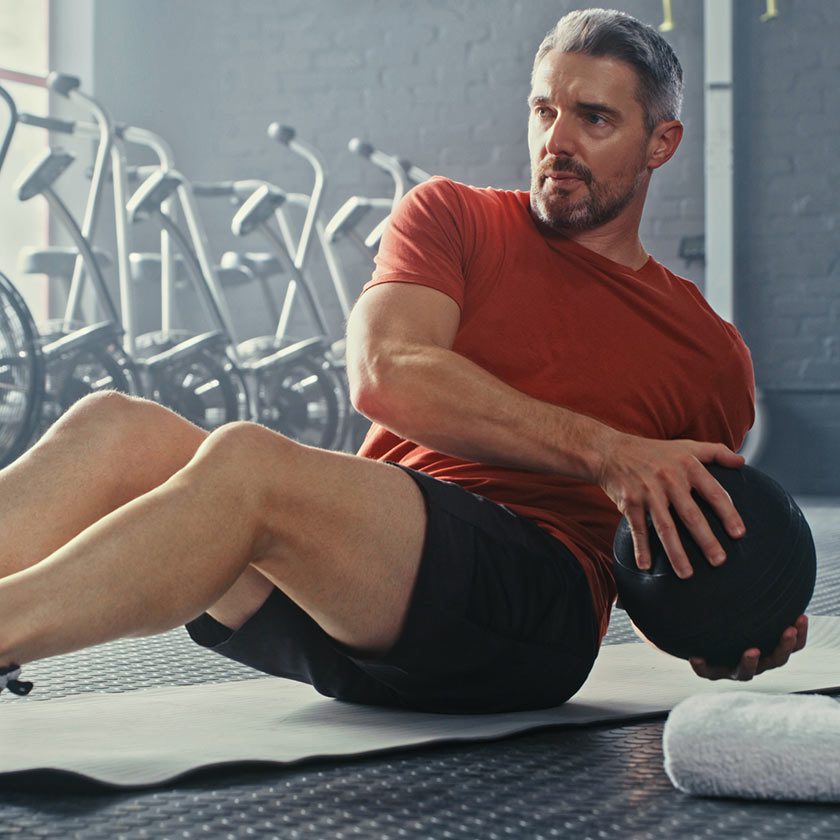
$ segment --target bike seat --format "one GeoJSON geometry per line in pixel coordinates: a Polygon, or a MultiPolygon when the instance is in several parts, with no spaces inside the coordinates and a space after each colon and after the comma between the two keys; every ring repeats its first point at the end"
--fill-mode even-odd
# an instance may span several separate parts
{"type": "MultiPolygon", "coordinates": [[[[79,253],[74,246],[51,246],[44,248],[27,247],[20,250],[18,260],[18,270],[23,274],[45,274],[51,277],[57,277],[71,279],[73,274],[76,259],[79,253]]],[[[100,268],[108,268],[112,263],[112,259],[109,254],[99,249],[94,249],[94,255],[100,268]]]]}
{"type": "Polygon", "coordinates": [[[254,275],[246,266],[226,267],[216,267],[216,274],[220,284],[224,287],[228,288],[245,285],[254,281],[254,275]]]}
{"type": "Polygon", "coordinates": [[[139,362],[140,366],[150,369],[161,366],[171,365],[182,360],[191,358],[200,351],[210,348],[223,349],[227,343],[226,337],[218,331],[210,331],[181,341],[177,344],[139,362]]]}
{"type": "Polygon", "coordinates": [[[75,330],[72,332],[44,345],[41,350],[46,358],[65,353],[75,352],[80,349],[96,345],[118,343],[123,333],[121,329],[111,322],[101,322],[75,330]]]}
{"type": "MultiPolygon", "coordinates": [[[[131,253],[129,257],[131,277],[134,282],[143,285],[160,285],[161,279],[161,255],[154,253],[131,253]]],[[[248,269],[244,267],[232,268],[216,268],[217,279],[223,286],[230,287],[242,285],[251,282],[253,278],[248,269]]],[[[174,255],[174,284],[176,289],[186,288],[191,282],[191,277],[182,256],[174,255]]]]}
{"type": "MultiPolygon", "coordinates": [[[[133,281],[141,285],[159,285],[161,281],[161,255],[156,253],[136,253],[129,253],[130,273],[133,281]]],[[[182,288],[188,285],[190,281],[189,274],[183,259],[180,255],[174,255],[174,283],[177,288],[182,288]]]]}
{"type": "Polygon", "coordinates": [[[315,357],[322,356],[330,344],[324,336],[317,336],[296,342],[267,356],[245,364],[241,367],[254,372],[266,370],[278,364],[288,364],[300,358],[315,357]]]}
{"type": "Polygon", "coordinates": [[[222,255],[221,264],[222,268],[237,268],[244,267],[248,269],[259,278],[264,278],[283,273],[283,266],[280,260],[270,253],[254,252],[243,253],[232,251],[227,251],[222,255]]]}

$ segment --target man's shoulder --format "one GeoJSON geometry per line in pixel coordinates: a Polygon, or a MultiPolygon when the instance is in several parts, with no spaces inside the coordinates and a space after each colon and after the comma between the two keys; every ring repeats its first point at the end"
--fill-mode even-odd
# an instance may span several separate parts
{"type": "Polygon", "coordinates": [[[652,267],[660,272],[670,283],[673,288],[681,290],[690,298],[694,300],[699,304],[701,308],[713,314],[714,311],[705,299],[702,293],[695,282],[678,274],[663,263],[652,257],[651,262],[652,267]]]}
{"type": "Polygon", "coordinates": [[[717,324],[721,334],[725,336],[740,349],[746,347],[742,336],[735,325],[721,317],[708,301],[695,282],[677,274],[661,263],[656,262],[657,266],[668,276],[673,286],[682,290],[692,301],[701,316],[717,324]]]}
{"type": "Polygon", "coordinates": [[[437,175],[413,188],[411,192],[424,197],[437,197],[445,201],[460,200],[465,206],[481,206],[521,204],[520,191],[510,190],[488,186],[483,188],[461,182],[445,176],[437,175]]]}

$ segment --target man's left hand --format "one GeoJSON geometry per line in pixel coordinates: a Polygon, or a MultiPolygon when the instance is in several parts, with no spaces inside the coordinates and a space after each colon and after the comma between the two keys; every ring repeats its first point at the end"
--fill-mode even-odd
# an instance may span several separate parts
{"type": "Polygon", "coordinates": [[[760,650],[756,648],[749,649],[744,654],[738,667],[733,671],[725,667],[710,666],[701,658],[688,659],[695,673],[700,677],[712,680],[728,679],[740,681],[748,681],[767,670],[780,667],[786,664],[791,654],[800,651],[805,645],[807,640],[808,620],[807,615],[802,615],[796,621],[795,626],[786,629],[775,651],[769,656],[760,659],[760,650]]]}

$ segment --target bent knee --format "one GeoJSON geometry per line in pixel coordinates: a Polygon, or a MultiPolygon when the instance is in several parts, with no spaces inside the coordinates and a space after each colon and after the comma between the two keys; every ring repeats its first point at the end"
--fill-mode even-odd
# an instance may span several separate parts
{"type": "Polygon", "coordinates": [[[108,462],[129,475],[146,472],[147,468],[154,468],[155,472],[173,473],[188,463],[209,433],[167,408],[147,399],[114,391],[102,391],[85,396],[73,405],[50,430],[56,436],[71,435],[90,442],[101,453],[106,453],[108,462]]]}
{"type": "Polygon", "coordinates": [[[142,397],[130,395],[113,390],[92,393],[85,396],[72,405],[61,419],[66,425],[83,423],[92,426],[97,426],[99,431],[104,432],[115,431],[123,434],[127,432],[140,434],[149,429],[156,431],[165,425],[168,431],[179,428],[192,430],[194,435],[204,438],[208,433],[163,405],[142,397]]]}
{"type": "Polygon", "coordinates": [[[61,419],[67,422],[107,423],[126,416],[129,411],[133,412],[135,404],[141,404],[149,401],[142,398],[129,395],[119,391],[111,390],[105,390],[91,393],[79,399],[65,412],[61,419]]]}
{"type": "Polygon", "coordinates": [[[223,469],[236,473],[243,479],[256,478],[264,471],[274,469],[294,456],[295,451],[300,449],[301,445],[289,438],[256,423],[248,421],[237,421],[223,425],[210,433],[196,452],[194,460],[195,464],[212,465],[214,469],[223,469]]]}
{"type": "Polygon", "coordinates": [[[236,421],[224,425],[210,433],[198,449],[188,467],[188,472],[196,474],[201,482],[212,481],[236,494],[239,500],[249,499],[262,510],[270,510],[276,492],[278,480],[291,466],[297,455],[303,448],[300,444],[259,424],[248,421],[236,421]]]}
{"type": "Polygon", "coordinates": [[[100,431],[120,430],[125,428],[138,429],[154,423],[155,419],[164,413],[173,414],[168,409],[147,399],[113,390],[106,390],[92,393],[81,398],[66,411],[59,421],[63,426],[84,424],[99,427],[100,431]]]}
{"type": "Polygon", "coordinates": [[[84,396],[71,406],[50,429],[46,436],[50,438],[72,436],[91,441],[100,449],[128,446],[128,441],[135,441],[152,420],[153,404],[145,405],[149,401],[116,391],[101,391],[84,396]]]}

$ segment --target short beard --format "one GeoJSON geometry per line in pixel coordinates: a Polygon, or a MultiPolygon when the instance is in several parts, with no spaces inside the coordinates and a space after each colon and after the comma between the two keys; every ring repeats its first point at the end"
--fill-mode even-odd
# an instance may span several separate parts
{"type": "Polygon", "coordinates": [[[631,184],[624,190],[596,181],[588,170],[568,158],[559,158],[551,168],[537,170],[532,174],[531,191],[531,206],[539,221],[556,232],[580,232],[599,227],[615,219],[632,201],[643,181],[646,170],[641,168],[631,184]],[[582,179],[588,189],[588,195],[575,203],[552,209],[541,189],[551,171],[567,171],[582,179]]]}

